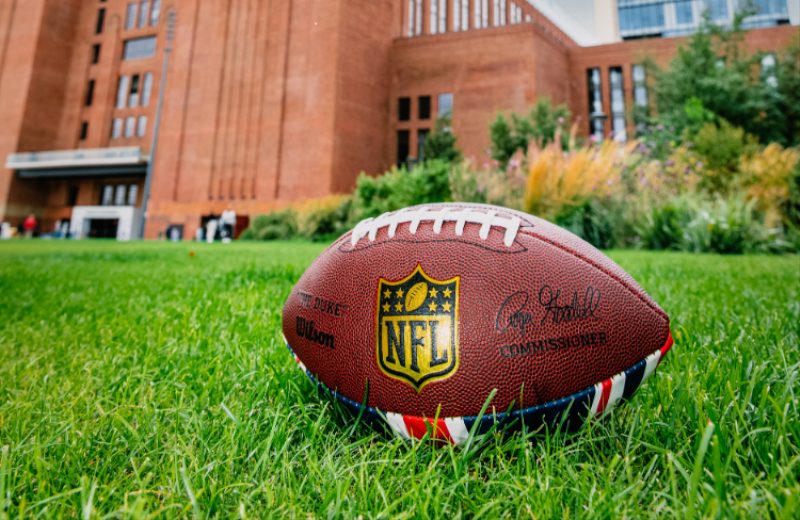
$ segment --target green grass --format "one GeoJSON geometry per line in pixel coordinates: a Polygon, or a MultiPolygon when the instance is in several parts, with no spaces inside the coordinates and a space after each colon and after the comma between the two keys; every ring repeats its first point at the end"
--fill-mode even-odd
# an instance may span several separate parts
{"type": "Polygon", "coordinates": [[[425,517],[636,517],[645,515],[797,518],[800,510],[800,427],[797,410],[800,387],[800,260],[796,257],[730,257],[640,252],[610,253],[671,314],[676,345],[655,376],[609,418],[573,434],[544,434],[531,438],[486,436],[463,449],[400,441],[356,425],[318,393],[292,362],[280,339],[280,310],[293,283],[321,250],[322,245],[299,243],[208,245],[141,243],[14,242],[0,246],[0,517],[42,516],[121,517],[164,516],[425,517]]]}

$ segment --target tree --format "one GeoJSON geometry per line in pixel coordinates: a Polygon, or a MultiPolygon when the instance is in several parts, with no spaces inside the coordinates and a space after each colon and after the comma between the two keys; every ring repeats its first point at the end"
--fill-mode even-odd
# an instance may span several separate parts
{"type": "Polygon", "coordinates": [[[779,96],[779,112],[785,117],[785,144],[795,146],[800,145],[800,34],[797,34],[777,65],[776,76],[779,96]]]}
{"type": "MultiPolygon", "coordinates": [[[[690,137],[693,129],[682,125],[688,121],[685,112],[686,101],[695,97],[704,109],[757,137],[763,142],[775,141],[788,145],[792,140],[787,129],[787,105],[792,97],[797,98],[796,90],[791,92],[791,86],[781,84],[791,82],[780,75],[776,76],[779,85],[760,74],[762,53],[747,55],[744,50],[741,22],[748,12],[741,12],[735,17],[733,27],[726,29],[714,26],[706,19],[699,29],[679,51],[666,70],[654,69],[656,106],[659,120],[674,126],[675,133],[685,139],[690,137]]],[[[792,77],[792,67],[786,67],[788,76],[792,77]]]]}
{"type": "Polygon", "coordinates": [[[566,105],[553,105],[549,98],[540,98],[527,115],[512,113],[510,124],[502,114],[498,115],[490,127],[491,149],[492,158],[498,161],[503,168],[517,151],[527,152],[528,145],[533,142],[542,147],[554,141],[557,131],[566,132],[572,115],[566,105]]]}
{"type": "Polygon", "coordinates": [[[434,131],[429,135],[425,141],[423,153],[426,161],[439,159],[451,163],[459,162],[462,156],[461,152],[457,147],[457,139],[451,128],[451,119],[450,115],[445,115],[437,119],[434,131]]]}

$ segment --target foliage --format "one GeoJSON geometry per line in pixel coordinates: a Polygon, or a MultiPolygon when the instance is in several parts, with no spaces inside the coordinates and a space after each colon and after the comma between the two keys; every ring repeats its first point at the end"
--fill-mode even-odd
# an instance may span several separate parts
{"type": "Polygon", "coordinates": [[[524,168],[519,158],[513,158],[505,169],[487,168],[482,170],[476,169],[470,162],[463,162],[451,168],[449,182],[452,199],[458,201],[484,203],[492,204],[517,209],[522,209],[526,179],[524,168]]]}
{"type": "Polygon", "coordinates": [[[610,248],[616,245],[613,225],[608,209],[600,201],[590,199],[574,205],[564,205],[554,218],[554,223],[564,228],[582,238],[598,248],[610,248]]]}
{"type": "Polygon", "coordinates": [[[317,241],[328,241],[337,237],[346,231],[352,200],[349,196],[334,195],[323,198],[309,200],[295,208],[297,212],[298,229],[300,236],[317,241]]]}
{"type": "Polygon", "coordinates": [[[694,150],[705,165],[700,181],[700,188],[710,193],[726,194],[733,188],[738,188],[740,165],[740,159],[747,154],[751,153],[757,147],[752,137],[745,134],[743,129],[734,127],[725,120],[720,120],[719,124],[707,123],[698,131],[693,140],[694,150]]]}
{"type": "Polygon", "coordinates": [[[558,133],[565,134],[570,125],[571,114],[567,106],[563,104],[554,106],[549,98],[539,98],[527,115],[511,114],[511,124],[499,113],[490,128],[491,148],[491,155],[504,169],[515,154],[520,151],[525,153],[531,143],[539,147],[544,147],[555,140],[558,133]]]}
{"type": "MultiPolygon", "coordinates": [[[[791,43],[778,63],[776,72],[778,112],[783,115],[782,119],[785,125],[783,143],[793,145],[800,145],[800,34],[796,34],[791,43]]],[[[779,123],[780,119],[771,123],[779,123]]]]}
{"type": "Polygon", "coordinates": [[[676,345],[632,399],[573,435],[554,430],[503,437],[475,435],[466,447],[435,447],[374,432],[319,395],[313,383],[300,371],[281,340],[281,309],[298,278],[325,246],[301,242],[211,244],[149,242],[115,243],[83,241],[0,241],[0,516],[11,518],[277,517],[300,518],[472,518],[571,517],[580,518],[709,517],[796,518],[800,502],[800,405],[796,393],[800,368],[800,274],[795,256],[713,256],[614,250],[610,255],[668,312],[676,345]]]}
{"type": "Polygon", "coordinates": [[[765,215],[765,222],[768,227],[777,227],[781,225],[788,225],[792,223],[792,182],[797,183],[797,173],[800,166],[800,150],[793,148],[784,148],[774,142],[758,152],[742,158],[741,162],[742,184],[749,198],[756,201],[758,209],[765,215]]]}
{"type": "Polygon", "coordinates": [[[580,205],[591,198],[603,198],[609,196],[621,180],[627,157],[635,146],[635,143],[624,145],[612,140],[593,146],[564,151],[558,139],[543,148],[532,145],[528,154],[528,178],[525,194],[524,209],[530,213],[547,218],[553,218],[563,206],[580,205]]]}
{"type": "Polygon", "coordinates": [[[277,211],[257,216],[253,221],[248,229],[242,235],[241,239],[264,240],[289,239],[297,237],[298,232],[297,213],[291,208],[277,211]]]}
{"type": "Polygon", "coordinates": [[[351,214],[351,222],[380,215],[385,212],[392,211],[405,207],[424,203],[448,201],[451,197],[449,182],[449,164],[441,160],[431,160],[417,165],[409,171],[404,167],[394,169],[380,176],[372,177],[362,173],[358,178],[353,198],[351,214]]]}
{"type": "Polygon", "coordinates": [[[433,132],[426,137],[423,156],[427,160],[441,160],[450,163],[455,163],[461,160],[462,155],[460,150],[457,147],[457,139],[451,128],[451,117],[449,114],[438,118],[433,132]]]}
{"type": "Polygon", "coordinates": [[[660,121],[671,127],[677,136],[691,137],[692,123],[685,110],[685,102],[695,97],[704,109],[757,137],[762,142],[798,143],[797,124],[791,120],[792,111],[796,111],[798,96],[797,91],[800,51],[787,53],[785,66],[779,67],[783,72],[776,75],[777,86],[759,72],[762,53],[747,55],[744,50],[741,23],[744,13],[739,13],[731,29],[716,27],[706,20],[701,27],[678,52],[667,69],[661,70],[651,66],[651,72],[655,78],[655,98],[660,121]]]}

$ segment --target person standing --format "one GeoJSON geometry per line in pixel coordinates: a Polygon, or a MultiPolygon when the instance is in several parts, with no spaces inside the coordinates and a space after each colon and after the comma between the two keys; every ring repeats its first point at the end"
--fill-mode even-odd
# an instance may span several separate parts
{"type": "Polygon", "coordinates": [[[234,230],[236,222],[236,215],[235,211],[231,209],[228,209],[222,212],[221,218],[221,222],[222,230],[221,228],[222,239],[223,243],[229,243],[232,239],[234,234],[234,230]]]}
{"type": "Polygon", "coordinates": [[[29,214],[26,218],[23,223],[23,227],[24,233],[26,238],[32,238],[38,224],[37,220],[34,214],[29,214]]]}

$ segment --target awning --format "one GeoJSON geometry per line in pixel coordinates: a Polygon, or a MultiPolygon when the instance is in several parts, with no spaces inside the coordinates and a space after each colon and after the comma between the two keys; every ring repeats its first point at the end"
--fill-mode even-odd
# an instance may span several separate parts
{"type": "Polygon", "coordinates": [[[140,147],[118,147],[116,148],[88,149],[19,153],[9,155],[6,162],[6,168],[16,171],[21,178],[58,178],[145,175],[149,158],[142,151],[140,147]]]}

